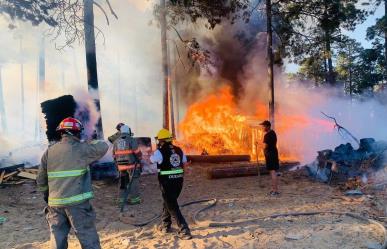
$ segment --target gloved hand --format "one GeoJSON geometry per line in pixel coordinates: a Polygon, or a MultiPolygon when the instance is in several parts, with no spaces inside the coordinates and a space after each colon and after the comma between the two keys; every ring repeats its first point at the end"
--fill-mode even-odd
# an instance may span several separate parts
{"type": "Polygon", "coordinates": [[[48,203],[48,199],[49,193],[50,192],[46,191],[44,192],[43,193],[43,198],[46,203],[47,205],[48,203]]]}

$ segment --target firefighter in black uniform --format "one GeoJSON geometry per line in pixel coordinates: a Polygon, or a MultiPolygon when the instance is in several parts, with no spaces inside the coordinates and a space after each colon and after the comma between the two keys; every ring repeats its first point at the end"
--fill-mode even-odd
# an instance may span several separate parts
{"type": "Polygon", "coordinates": [[[158,178],[163,199],[163,205],[162,222],[159,227],[159,230],[164,233],[171,233],[172,217],[176,220],[179,228],[178,236],[182,239],[190,239],[192,238],[189,227],[180,210],[179,205],[177,200],[182,190],[184,173],[184,167],[187,163],[187,159],[182,150],[178,147],[172,144],[173,136],[167,129],[161,129],[156,138],[158,142],[158,148],[151,157],[150,159],[152,163],[157,163],[158,171],[158,178]]]}

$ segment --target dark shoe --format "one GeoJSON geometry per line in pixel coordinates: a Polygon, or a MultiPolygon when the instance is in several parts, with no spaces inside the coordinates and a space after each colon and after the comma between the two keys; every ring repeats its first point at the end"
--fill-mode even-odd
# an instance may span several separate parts
{"type": "Polygon", "coordinates": [[[182,231],[184,232],[179,232],[178,235],[179,238],[183,240],[190,240],[192,239],[192,235],[191,235],[190,231],[182,231]]]}
{"type": "Polygon", "coordinates": [[[280,194],[280,193],[275,191],[271,191],[269,194],[269,196],[276,197],[274,196],[279,196],[280,194]]]}

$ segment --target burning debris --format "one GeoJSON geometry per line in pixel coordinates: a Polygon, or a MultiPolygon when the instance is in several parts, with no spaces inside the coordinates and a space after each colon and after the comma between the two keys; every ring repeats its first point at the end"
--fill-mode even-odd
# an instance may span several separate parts
{"type": "Polygon", "coordinates": [[[341,182],[346,182],[348,189],[358,188],[362,184],[367,183],[368,176],[384,167],[384,163],[386,158],[387,145],[387,141],[376,141],[372,138],[362,138],[359,143],[359,148],[355,150],[350,143],[340,145],[333,150],[328,149],[318,152],[318,155],[315,161],[306,167],[310,176],[316,179],[327,183],[336,182],[343,183],[341,182]]]}
{"type": "Polygon", "coordinates": [[[46,133],[48,141],[52,142],[53,141],[60,141],[60,135],[55,131],[58,125],[64,118],[69,117],[73,117],[75,113],[77,105],[72,95],[65,95],[55,99],[44,101],[46,102],[41,103],[42,113],[45,114],[47,129],[46,133]]]}

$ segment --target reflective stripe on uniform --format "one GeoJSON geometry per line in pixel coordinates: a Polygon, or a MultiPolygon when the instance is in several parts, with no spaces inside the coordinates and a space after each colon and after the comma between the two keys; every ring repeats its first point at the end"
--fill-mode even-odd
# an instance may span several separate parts
{"type": "Polygon", "coordinates": [[[48,201],[48,205],[52,206],[56,206],[67,205],[82,202],[82,201],[90,199],[94,197],[93,192],[87,192],[81,194],[65,198],[49,198],[48,201]]]}
{"type": "Polygon", "coordinates": [[[167,175],[178,174],[182,174],[184,172],[183,169],[176,169],[174,170],[164,171],[160,171],[160,175],[167,175]]]}
{"type": "Polygon", "coordinates": [[[131,170],[135,168],[135,164],[131,164],[133,165],[117,165],[119,171],[131,170]]]}
{"type": "Polygon", "coordinates": [[[74,177],[84,175],[89,169],[87,168],[85,169],[70,170],[64,171],[47,171],[48,179],[57,178],[74,177]]]}
{"type": "Polygon", "coordinates": [[[135,152],[132,150],[117,150],[119,151],[115,151],[114,154],[117,155],[127,155],[132,154],[135,152]]]}

